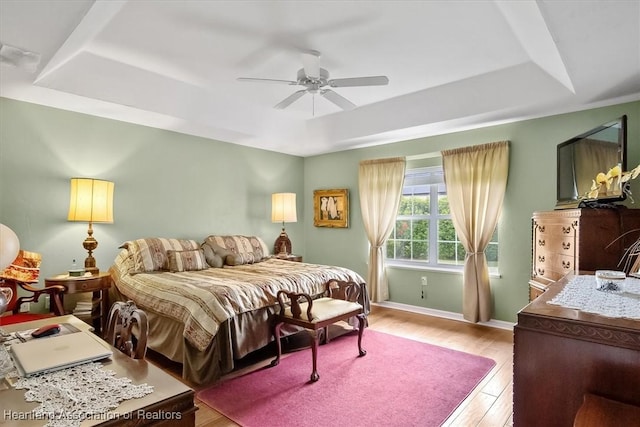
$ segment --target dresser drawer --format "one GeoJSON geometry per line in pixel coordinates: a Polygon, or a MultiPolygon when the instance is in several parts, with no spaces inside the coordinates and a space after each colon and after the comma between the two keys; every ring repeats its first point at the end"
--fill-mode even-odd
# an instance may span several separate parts
{"type": "Polygon", "coordinates": [[[536,279],[541,278],[539,279],[544,279],[548,281],[554,282],[559,280],[567,274],[571,270],[565,270],[563,269],[559,270],[554,267],[536,267],[534,271],[533,278],[536,279]]]}
{"type": "Polygon", "coordinates": [[[559,253],[541,250],[535,252],[534,259],[534,265],[538,267],[553,267],[557,265],[556,270],[560,268],[563,270],[567,270],[567,272],[575,268],[575,260],[576,258],[572,255],[567,255],[559,253]]]}
{"type": "Polygon", "coordinates": [[[544,250],[539,250],[534,253],[533,272],[535,277],[542,277],[553,281],[557,280],[570,272],[576,272],[576,258],[572,255],[565,255],[544,250]]]}
{"type": "Polygon", "coordinates": [[[538,251],[544,251],[550,253],[555,253],[567,255],[575,255],[576,244],[575,237],[567,236],[537,235],[534,240],[535,250],[538,251]]]}
{"type": "Polygon", "coordinates": [[[576,229],[579,224],[577,220],[572,222],[568,221],[564,222],[548,221],[542,221],[538,220],[540,221],[536,221],[535,227],[535,231],[536,235],[542,236],[544,239],[544,236],[572,236],[572,237],[576,235],[576,229]]]}
{"type": "Polygon", "coordinates": [[[536,280],[531,280],[529,283],[529,300],[530,302],[534,300],[536,298],[541,295],[546,291],[547,285],[534,281],[536,280]]]}

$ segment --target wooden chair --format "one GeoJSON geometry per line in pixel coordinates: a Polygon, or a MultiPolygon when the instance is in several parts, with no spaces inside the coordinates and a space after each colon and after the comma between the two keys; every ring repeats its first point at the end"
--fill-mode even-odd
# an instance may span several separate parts
{"type": "Polygon", "coordinates": [[[7,312],[12,312],[12,315],[5,315],[0,318],[0,325],[5,325],[25,322],[55,316],[63,315],[64,311],[61,297],[67,289],[59,285],[42,288],[37,288],[32,285],[37,284],[40,272],[41,254],[24,250],[20,250],[16,259],[6,268],[0,272],[0,287],[8,288],[12,291],[5,293],[11,295],[7,308],[7,312]],[[32,302],[38,302],[42,295],[49,295],[52,313],[21,313],[20,308],[22,304],[32,302]],[[18,297],[18,288],[22,291],[23,296],[18,297]]]}
{"type": "Polygon", "coordinates": [[[277,346],[277,357],[271,363],[271,367],[279,364],[282,351],[280,337],[281,328],[283,324],[290,324],[299,326],[306,329],[310,333],[313,369],[310,379],[312,383],[320,379],[317,370],[317,351],[321,333],[324,332],[325,342],[329,342],[328,326],[337,322],[355,317],[359,320],[358,339],[359,358],[367,354],[362,347],[362,337],[365,326],[365,315],[363,306],[357,302],[362,288],[361,284],[336,280],[330,280],[326,285],[326,296],[313,300],[309,294],[292,292],[281,290],[277,295],[280,311],[275,317],[274,333],[277,346]]]}
{"type": "Polygon", "coordinates": [[[144,359],[146,354],[148,331],[148,320],[145,312],[137,307],[133,301],[115,302],[110,309],[107,326],[107,332],[105,338],[107,342],[122,352],[135,359],[144,359]],[[133,330],[134,324],[137,324],[137,334],[133,330]]]}

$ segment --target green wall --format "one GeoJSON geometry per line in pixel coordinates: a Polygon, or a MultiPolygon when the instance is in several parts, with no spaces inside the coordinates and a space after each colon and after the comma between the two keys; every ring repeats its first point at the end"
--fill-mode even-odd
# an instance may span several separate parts
{"type": "MultiPolygon", "coordinates": [[[[298,222],[286,225],[296,253],[304,255],[305,261],[349,267],[366,277],[368,245],[361,220],[358,193],[358,162],[365,159],[426,154],[449,148],[473,145],[507,139],[511,141],[509,179],[500,226],[500,277],[491,280],[496,319],[514,323],[517,311],[528,301],[527,284],[530,272],[531,242],[530,219],[533,211],[553,209],[555,202],[555,150],[558,143],[624,114],[629,116],[629,167],[640,162],[640,102],[631,103],[503,125],[306,158],[292,156],[136,125],[0,98],[0,221],[13,229],[20,237],[22,248],[43,253],[42,276],[49,276],[64,272],[74,258],[81,261],[87,256],[81,244],[86,235],[86,224],[66,222],[70,177],[83,176],[115,181],[115,224],[96,224],[94,235],[100,244],[94,255],[102,271],[108,269],[124,240],[150,236],[192,238],[200,241],[209,234],[254,234],[263,237],[270,246],[279,233],[280,225],[270,223],[270,195],[274,192],[294,192],[298,194],[298,222]],[[350,225],[345,230],[313,227],[313,190],[347,188],[350,194],[350,225]]],[[[461,274],[391,268],[388,272],[392,302],[457,313],[461,312],[462,278],[461,274]],[[420,299],[420,276],[427,276],[429,284],[426,299],[420,299]]],[[[634,182],[633,189],[640,205],[640,185],[634,182]]]]}
{"type": "MultiPolygon", "coordinates": [[[[315,189],[348,188],[350,195],[350,229],[315,228],[311,217],[305,220],[306,259],[312,262],[344,265],[366,274],[368,245],[359,211],[358,182],[358,165],[361,160],[397,156],[413,156],[436,152],[449,148],[468,146],[503,140],[510,140],[510,170],[503,211],[499,226],[499,263],[500,277],[491,277],[491,284],[495,319],[515,323],[517,312],[528,303],[528,283],[531,267],[531,216],[534,211],[554,209],[556,199],[556,147],[558,143],[623,115],[628,114],[629,138],[628,155],[630,168],[640,163],[640,101],[613,106],[461,132],[306,158],[304,176],[305,210],[311,216],[313,209],[312,194],[315,189]]],[[[462,275],[457,273],[389,268],[390,301],[431,309],[462,313],[462,275]],[[428,276],[428,288],[425,299],[421,298],[421,276],[428,276]]],[[[634,181],[632,188],[640,206],[640,184],[634,181]]]]}
{"type": "MultiPolygon", "coordinates": [[[[0,98],[0,221],[14,230],[20,238],[22,248],[43,253],[42,276],[47,277],[67,271],[75,257],[81,265],[87,254],[81,244],[87,234],[87,224],[67,222],[70,177],[91,177],[115,181],[114,224],[94,224],[94,236],[100,244],[94,254],[99,268],[106,271],[119,251],[118,246],[126,240],[150,236],[163,237],[191,238],[201,242],[207,235],[228,233],[259,235],[271,246],[280,232],[281,224],[271,224],[271,193],[278,192],[303,193],[304,158],[229,144],[217,141],[0,98]]],[[[301,221],[287,225],[287,230],[298,251],[304,247],[303,225],[301,221]]],[[[302,213],[302,196],[297,209],[302,213]]]]}

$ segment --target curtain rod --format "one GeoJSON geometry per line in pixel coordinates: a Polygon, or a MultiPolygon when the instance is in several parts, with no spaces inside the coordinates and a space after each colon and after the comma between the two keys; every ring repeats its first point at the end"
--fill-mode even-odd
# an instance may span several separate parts
{"type": "Polygon", "coordinates": [[[406,161],[415,160],[427,159],[430,158],[441,157],[441,152],[437,151],[439,152],[435,152],[406,156],[406,161]]]}

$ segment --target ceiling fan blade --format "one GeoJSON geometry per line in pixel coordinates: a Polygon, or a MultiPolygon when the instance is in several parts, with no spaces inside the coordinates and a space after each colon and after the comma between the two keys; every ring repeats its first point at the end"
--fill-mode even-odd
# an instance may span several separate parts
{"type": "Polygon", "coordinates": [[[295,81],[285,80],[275,79],[253,78],[248,78],[241,77],[237,78],[238,81],[255,82],[272,83],[279,84],[296,85],[299,84],[295,81]]]}
{"type": "Polygon", "coordinates": [[[365,86],[369,86],[386,85],[390,82],[387,76],[371,76],[369,77],[361,77],[349,78],[333,79],[328,81],[329,86],[334,87],[346,87],[365,86]]]}
{"type": "Polygon", "coordinates": [[[320,69],[319,62],[320,52],[314,50],[310,50],[310,51],[302,53],[302,59],[304,71],[306,76],[310,78],[317,79],[320,77],[320,69]]]}
{"type": "Polygon", "coordinates": [[[353,109],[357,106],[347,99],[335,92],[329,89],[325,89],[320,92],[321,95],[339,107],[344,110],[349,110],[353,109]]]}
{"type": "Polygon", "coordinates": [[[275,104],[274,108],[279,109],[283,109],[287,107],[304,95],[307,91],[304,89],[297,91],[292,94],[276,105],[275,104]]]}

